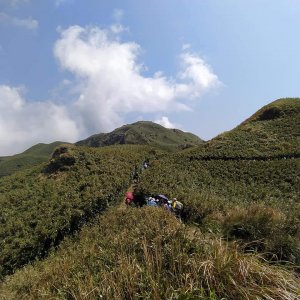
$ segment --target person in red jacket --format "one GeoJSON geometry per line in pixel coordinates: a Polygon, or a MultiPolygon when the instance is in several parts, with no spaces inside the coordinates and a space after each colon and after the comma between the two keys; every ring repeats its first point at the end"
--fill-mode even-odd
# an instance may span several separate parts
{"type": "Polygon", "coordinates": [[[129,206],[130,205],[132,204],[134,200],[134,196],[132,192],[126,192],[125,196],[126,196],[125,200],[125,204],[129,206]]]}

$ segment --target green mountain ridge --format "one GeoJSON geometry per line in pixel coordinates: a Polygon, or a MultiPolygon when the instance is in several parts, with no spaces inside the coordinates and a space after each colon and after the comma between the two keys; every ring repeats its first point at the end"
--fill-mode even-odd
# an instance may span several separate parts
{"type": "Polygon", "coordinates": [[[109,133],[102,133],[94,135],[84,140],[78,142],[75,144],[79,146],[83,145],[95,147],[99,147],[120,144],[135,144],[155,146],[167,150],[178,150],[197,145],[202,144],[203,140],[191,133],[184,132],[178,129],[168,129],[158,124],[148,121],[141,121],[120,127],[109,133]]]}
{"type": "MultiPolygon", "coordinates": [[[[129,144],[154,146],[162,149],[175,151],[204,143],[200,138],[193,134],[176,129],[167,129],[162,126],[152,122],[142,121],[120,127],[109,133],[102,133],[93,135],[84,140],[74,143],[79,146],[101,147],[113,145],[118,145],[129,144]]],[[[0,177],[9,175],[17,171],[24,170],[47,161],[55,149],[57,147],[62,144],[69,144],[64,142],[55,142],[48,144],[40,143],[31,147],[22,153],[11,156],[0,157],[0,177]]]]}

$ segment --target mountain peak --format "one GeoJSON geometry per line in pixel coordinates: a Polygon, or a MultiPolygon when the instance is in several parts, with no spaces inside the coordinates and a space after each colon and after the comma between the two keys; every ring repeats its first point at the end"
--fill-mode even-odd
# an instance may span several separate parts
{"type": "Polygon", "coordinates": [[[299,157],[299,151],[300,121],[300,98],[287,98],[277,100],[263,107],[238,126],[232,130],[221,134],[207,143],[202,147],[194,151],[193,156],[215,156],[224,158],[233,157],[299,157]]]}
{"type": "Polygon", "coordinates": [[[281,98],[266,105],[257,111],[257,112],[244,122],[242,124],[249,122],[273,120],[279,118],[289,117],[296,114],[299,114],[300,108],[300,98],[281,98]]]}
{"type": "Polygon", "coordinates": [[[178,129],[168,129],[156,123],[149,121],[139,121],[134,123],[125,125],[116,129],[109,133],[104,133],[96,134],[84,140],[77,142],[76,145],[98,147],[107,146],[117,144],[136,144],[156,146],[168,150],[173,150],[185,148],[203,143],[201,139],[195,135],[190,133],[184,132],[178,129]]]}

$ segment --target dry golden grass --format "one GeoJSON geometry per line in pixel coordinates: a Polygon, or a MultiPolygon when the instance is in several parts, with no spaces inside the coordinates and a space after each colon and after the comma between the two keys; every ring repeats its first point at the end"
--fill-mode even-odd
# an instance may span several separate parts
{"type": "Polygon", "coordinates": [[[288,271],[264,263],[255,255],[241,253],[237,245],[211,236],[205,236],[198,230],[185,225],[180,222],[172,215],[162,209],[148,208],[140,209],[129,209],[122,211],[113,209],[101,217],[98,224],[84,228],[78,237],[65,241],[59,250],[46,260],[27,267],[8,278],[5,283],[0,286],[0,299],[13,299],[156,299],[271,299],[278,299],[295,300],[299,295],[299,281],[288,271]]]}

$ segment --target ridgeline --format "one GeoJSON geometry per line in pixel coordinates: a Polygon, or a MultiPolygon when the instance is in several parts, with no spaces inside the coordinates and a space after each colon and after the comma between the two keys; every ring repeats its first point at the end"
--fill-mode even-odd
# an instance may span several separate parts
{"type": "Polygon", "coordinates": [[[193,134],[176,129],[168,129],[158,124],[147,121],[140,121],[129,125],[125,125],[107,134],[103,133],[94,135],[84,140],[77,142],[76,145],[82,146],[82,145],[94,147],[99,147],[120,144],[134,144],[147,145],[167,150],[174,151],[183,149],[202,144],[204,142],[200,138],[193,134]]]}

